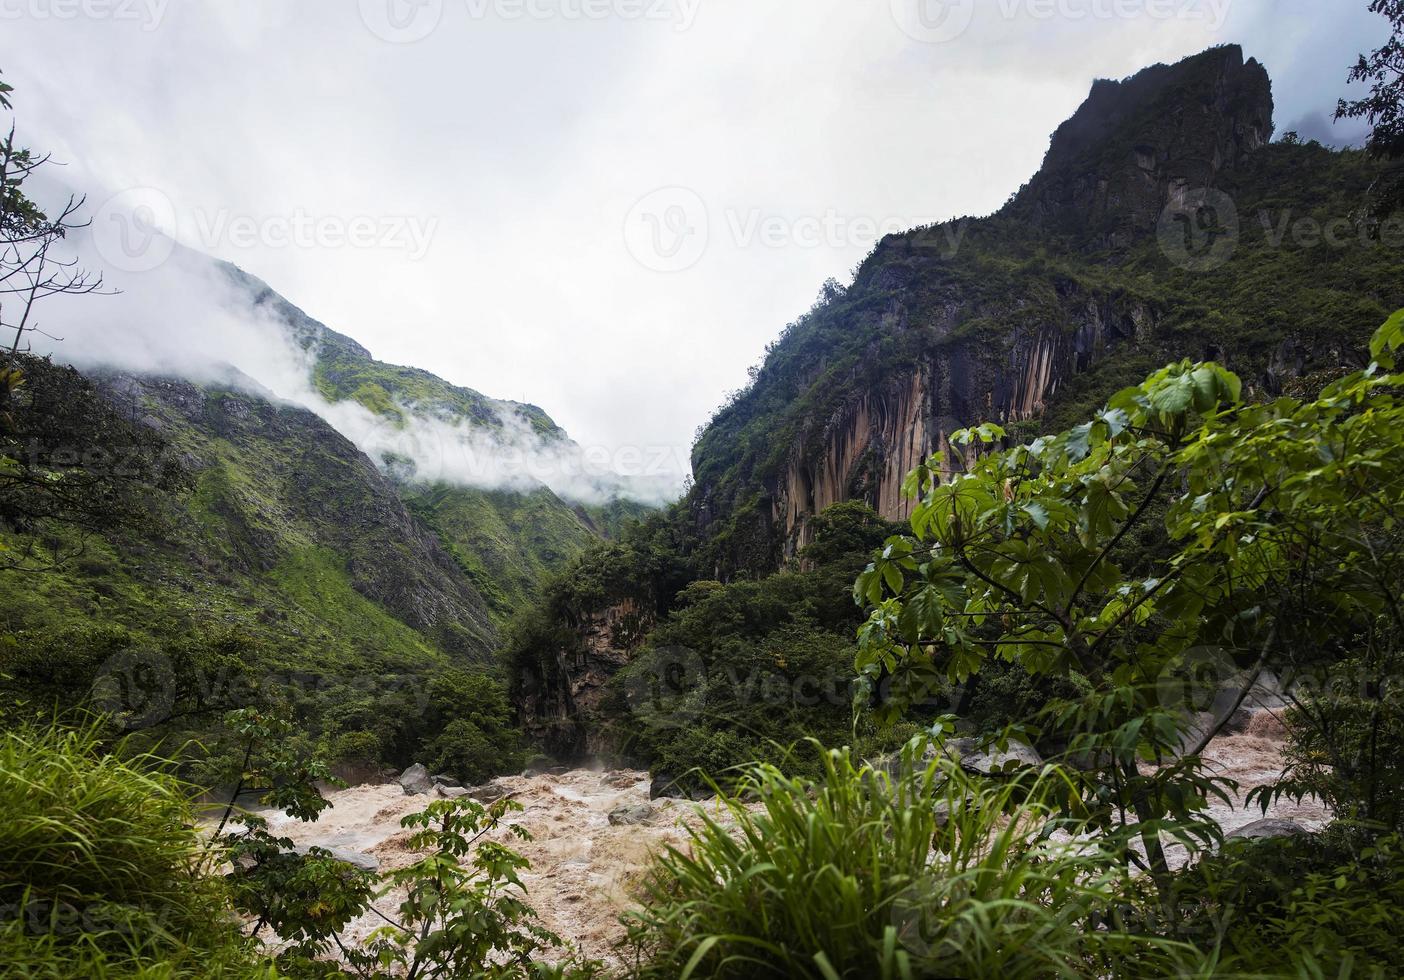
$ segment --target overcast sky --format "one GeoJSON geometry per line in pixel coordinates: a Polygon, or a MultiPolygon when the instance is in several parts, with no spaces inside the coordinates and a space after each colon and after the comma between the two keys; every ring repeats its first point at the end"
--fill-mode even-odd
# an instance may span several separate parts
{"type": "MultiPolygon", "coordinates": [[[[783,327],[809,307],[826,277],[845,280],[882,232],[948,217],[991,212],[1037,169],[1052,129],[1077,108],[1095,77],[1118,77],[1231,40],[1266,64],[1275,82],[1278,130],[1349,142],[1359,130],[1331,131],[1328,119],[1354,55],[1383,41],[1386,25],[1359,0],[972,0],[594,0],[0,0],[0,68],[15,87],[20,136],[67,164],[64,179],[90,193],[90,211],[105,220],[136,203],[187,244],[238,264],[384,360],[415,365],[494,396],[538,403],[586,446],[673,447],[681,469],[693,434],[783,327]]],[[[107,276],[118,287],[139,282],[144,258],[116,259],[107,276]]]]}

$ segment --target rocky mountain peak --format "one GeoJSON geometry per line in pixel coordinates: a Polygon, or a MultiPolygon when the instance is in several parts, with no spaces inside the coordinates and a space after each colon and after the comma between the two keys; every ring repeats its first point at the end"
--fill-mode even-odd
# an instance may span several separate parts
{"type": "Polygon", "coordinates": [[[1261,63],[1245,58],[1239,45],[1216,47],[1172,65],[1155,65],[1121,81],[1097,80],[1079,110],[1056,130],[1040,171],[1018,194],[1010,210],[1048,232],[1073,238],[1089,248],[1119,247],[1153,230],[1167,202],[1184,189],[1214,188],[1272,137],[1274,108],[1270,78],[1261,63]]]}

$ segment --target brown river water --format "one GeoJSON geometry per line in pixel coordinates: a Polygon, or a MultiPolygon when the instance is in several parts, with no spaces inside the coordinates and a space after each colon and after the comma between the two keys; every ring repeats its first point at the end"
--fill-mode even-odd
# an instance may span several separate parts
{"type": "MultiPolygon", "coordinates": [[[[596,771],[580,769],[557,775],[505,777],[497,780],[524,809],[509,815],[505,823],[521,825],[534,839],[523,843],[501,828],[493,836],[522,853],[532,864],[522,878],[542,925],[566,939],[589,957],[618,965],[622,954],[616,945],[626,932],[619,916],[631,907],[651,854],[668,845],[682,847],[687,838],[681,822],[706,804],[672,800],[654,800],[652,821],[642,825],[612,826],[608,814],[623,805],[648,804],[649,774],[630,770],[596,771]]],[[[400,827],[400,818],[423,808],[434,797],[406,795],[397,783],[359,786],[327,794],[333,805],[316,823],[306,824],[267,812],[271,831],[300,843],[374,855],[384,872],[410,863],[417,857],[405,844],[411,833],[400,827]]],[[[1280,726],[1264,711],[1244,733],[1219,737],[1204,756],[1216,772],[1240,782],[1239,804],[1231,807],[1218,800],[1209,809],[1226,833],[1262,818],[1259,808],[1244,809],[1241,800],[1251,788],[1276,780],[1282,769],[1280,726]]],[[[1323,808],[1309,799],[1298,805],[1287,801],[1274,807],[1268,816],[1297,821],[1309,829],[1320,828],[1328,818],[1323,808]]],[[[348,937],[361,938],[385,922],[369,914],[352,924],[348,937]]],[[[376,905],[391,917],[401,897],[389,894],[376,905]]]]}

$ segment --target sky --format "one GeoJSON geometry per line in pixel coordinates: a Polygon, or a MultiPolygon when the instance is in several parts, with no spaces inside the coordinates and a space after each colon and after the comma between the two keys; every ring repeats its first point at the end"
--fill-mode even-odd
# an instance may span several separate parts
{"type": "MultiPolygon", "coordinates": [[[[808,310],[828,277],[845,282],[882,233],[997,208],[1037,170],[1053,129],[1079,106],[1095,77],[1117,78],[1230,41],[1266,65],[1274,80],[1277,129],[1340,144],[1359,142],[1362,130],[1329,122],[1355,55],[1382,44],[1388,28],[1361,0],[291,0],[0,0],[0,69],[14,89],[18,136],[64,165],[57,178],[85,193],[107,283],[155,301],[117,315],[109,297],[74,298],[54,322],[110,323],[109,348],[137,349],[124,332],[147,329],[193,351],[240,345],[224,321],[190,315],[155,250],[128,247],[136,218],[257,275],[314,317],[362,342],[380,360],[418,366],[491,396],[539,404],[587,449],[644,454],[680,486],[693,436],[786,324],[808,310]]],[[[58,354],[80,357],[78,336],[56,328],[58,354]]]]}

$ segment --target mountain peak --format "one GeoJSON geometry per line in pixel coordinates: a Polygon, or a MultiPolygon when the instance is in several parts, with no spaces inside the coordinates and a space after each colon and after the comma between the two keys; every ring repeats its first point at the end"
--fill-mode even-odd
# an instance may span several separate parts
{"type": "Polygon", "coordinates": [[[1173,186],[1197,188],[1216,187],[1224,175],[1237,169],[1249,155],[1269,141],[1273,131],[1273,103],[1270,78],[1261,63],[1245,57],[1238,44],[1216,47],[1172,65],[1157,64],[1122,80],[1097,79],[1079,110],[1055,131],[1040,171],[1018,194],[1010,210],[1050,231],[1079,238],[1092,248],[1120,245],[1153,229],[1173,186]]]}

